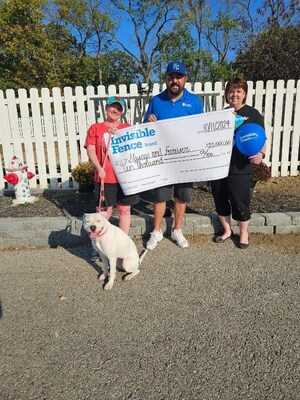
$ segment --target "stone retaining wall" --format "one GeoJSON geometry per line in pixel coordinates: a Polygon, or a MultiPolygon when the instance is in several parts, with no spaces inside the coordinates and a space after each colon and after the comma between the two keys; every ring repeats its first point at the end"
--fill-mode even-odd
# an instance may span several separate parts
{"type": "MultiPolygon", "coordinates": [[[[87,244],[90,242],[82,228],[82,218],[52,217],[43,218],[37,217],[29,218],[0,218],[0,248],[19,247],[26,247],[30,246],[39,247],[49,246],[53,247],[62,246],[72,246],[80,244],[87,244]]],[[[250,223],[249,229],[250,233],[279,234],[300,233],[300,212],[290,212],[288,213],[273,213],[253,214],[250,223]]],[[[214,213],[204,212],[200,214],[186,214],[182,229],[185,235],[192,236],[201,234],[212,235],[220,229],[218,216],[214,213]]],[[[153,219],[151,215],[143,214],[140,216],[132,216],[132,220],[130,232],[130,236],[137,238],[147,236],[152,229],[153,219]]],[[[173,221],[173,217],[164,218],[162,229],[165,234],[169,236],[173,221]]],[[[233,231],[238,234],[238,229],[236,222],[233,226],[233,231]]],[[[113,218],[112,223],[117,224],[117,219],[113,218]]]]}

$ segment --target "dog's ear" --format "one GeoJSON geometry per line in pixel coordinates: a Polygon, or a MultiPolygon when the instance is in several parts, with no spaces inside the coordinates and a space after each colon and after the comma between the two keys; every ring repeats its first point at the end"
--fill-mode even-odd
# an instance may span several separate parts
{"type": "Polygon", "coordinates": [[[82,220],[84,221],[88,216],[88,214],[86,212],[83,216],[82,220]]]}
{"type": "Polygon", "coordinates": [[[99,207],[96,207],[96,211],[97,213],[102,215],[103,216],[107,219],[107,211],[106,211],[99,207]]]}
{"type": "Polygon", "coordinates": [[[106,211],[102,211],[98,213],[101,215],[106,219],[108,219],[108,214],[106,211]]]}

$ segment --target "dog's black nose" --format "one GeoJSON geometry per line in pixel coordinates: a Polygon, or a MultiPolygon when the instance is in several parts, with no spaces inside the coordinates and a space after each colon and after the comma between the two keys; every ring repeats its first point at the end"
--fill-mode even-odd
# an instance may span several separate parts
{"type": "Polygon", "coordinates": [[[91,225],[90,228],[91,231],[94,232],[95,232],[96,228],[96,225],[91,225]]]}

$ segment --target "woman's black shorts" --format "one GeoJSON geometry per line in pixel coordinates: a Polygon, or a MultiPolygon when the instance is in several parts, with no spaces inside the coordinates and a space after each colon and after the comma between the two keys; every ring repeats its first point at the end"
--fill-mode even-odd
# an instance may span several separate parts
{"type": "MultiPolygon", "coordinates": [[[[105,204],[106,206],[125,205],[130,206],[138,203],[139,201],[139,194],[130,195],[126,196],[122,190],[120,184],[114,183],[112,184],[108,183],[104,185],[104,190],[105,204]]],[[[98,206],[99,202],[100,188],[100,183],[96,182],[95,183],[95,198],[97,206],[98,206]]]]}

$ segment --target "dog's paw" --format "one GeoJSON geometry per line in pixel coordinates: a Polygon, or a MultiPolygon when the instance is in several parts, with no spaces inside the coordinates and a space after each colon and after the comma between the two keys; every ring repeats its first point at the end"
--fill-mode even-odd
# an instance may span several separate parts
{"type": "Polygon", "coordinates": [[[109,281],[105,284],[104,289],[105,290],[111,290],[113,286],[114,282],[113,281],[109,281]]]}
{"type": "Polygon", "coordinates": [[[104,281],[106,278],[106,274],[102,273],[103,274],[99,275],[98,280],[100,281],[104,281]]]}
{"type": "Polygon", "coordinates": [[[137,271],[130,273],[124,276],[124,281],[129,281],[134,278],[134,277],[140,273],[140,270],[137,270],[137,271]]]}

